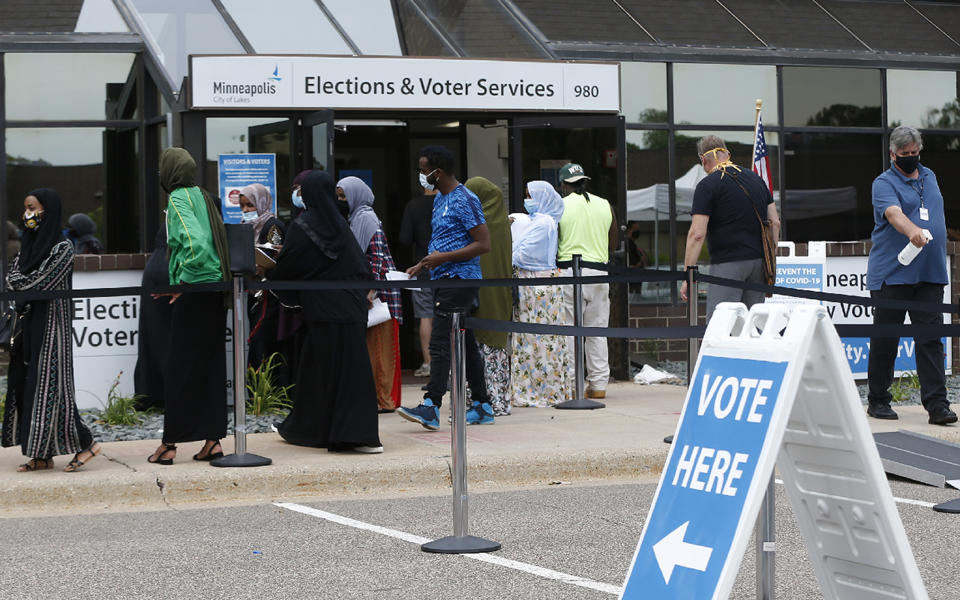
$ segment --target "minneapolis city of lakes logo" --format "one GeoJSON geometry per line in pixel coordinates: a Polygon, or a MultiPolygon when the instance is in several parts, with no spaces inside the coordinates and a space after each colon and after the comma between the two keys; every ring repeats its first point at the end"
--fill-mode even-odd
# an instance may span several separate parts
{"type": "Polygon", "coordinates": [[[215,102],[225,104],[235,104],[248,103],[257,95],[275,95],[278,90],[278,83],[283,80],[279,73],[279,68],[276,64],[273,72],[261,82],[255,83],[235,83],[223,81],[216,81],[212,82],[215,102]]]}

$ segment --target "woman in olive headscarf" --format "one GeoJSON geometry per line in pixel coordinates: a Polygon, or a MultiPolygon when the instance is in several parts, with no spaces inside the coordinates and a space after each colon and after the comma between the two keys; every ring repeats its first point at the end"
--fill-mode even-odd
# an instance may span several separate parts
{"type": "MultiPolygon", "coordinates": [[[[64,470],[69,472],[76,471],[100,452],[100,447],[80,417],[75,402],[71,334],[72,300],[62,298],[17,302],[18,321],[12,336],[7,391],[2,432],[2,446],[7,447],[19,444],[28,461],[17,468],[19,472],[53,469],[53,456],[74,453],[75,457],[64,470]]],[[[61,200],[55,190],[38,188],[27,195],[24,202],[22,247],[10,266],[7,278],[8,287],[14,291],[70,290],[72,285],[74,251],[71,242],[66,239],[61,230],[61,200]]]]}
{"type": "MultiPolygon", "coordinates": [[[[479,256],[483,279],[509,279],[511,275],[511,233],[502,191],[493,182],[481,177],[472,177],[464,185],[480,199],[490,236],[491,252],[479,256]]],[[[494,416],[510,415],[510,352],[509,335],[505,332],[488,331],[477,329],[475,335],[481,352],[484,358],[486,384],[494,416]]],[[[479,318],[509,321],[512,316],[512,290],[508,287],[480,287],[479,292],[479,307],[474,316],[479,318]]],[[[479,422],[483,417],[484,406],[476,406],[468,410],[467,422],[479,422]]]]}
{"type": "MultiPolygon", "coordinates": [[[[164,375],[164,427],[162,443],[147,461],[170,466],[176,455],[176,443],[201,440],[205,442],[200,452],[194,455],[195,460],[207,461],[223,455],[219,440],[226,435],[226,363],[224,329],[226,321],[224,298],[221,292],[171,293],[169,302],[173,305],[164,375]]],[[[173,285],[221,282],[230,279],[226,234],[218,207],[207,192],[196,186],[196,162],[183,148],[166,148],[160,156],[160,184],[169,195],[166,219],[169,266],[169,283],[173,285]]]]}

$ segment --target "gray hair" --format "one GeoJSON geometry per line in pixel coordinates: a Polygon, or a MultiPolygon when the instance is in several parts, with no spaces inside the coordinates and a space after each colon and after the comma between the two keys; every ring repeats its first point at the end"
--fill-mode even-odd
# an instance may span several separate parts
{"type": "Polygon", "coordinates": [[[895,152],[912,143],[917,143],[918,150],[922,150],[923,146],[921,134],[917,129],[907,126],[899,126],[892,131],[890,135],[889,148],[891,152],[895,152]]]}
{"type": "Polygon", "coordinates": [[[703,156],[704,153],[713,149],[718,148],[726,149],[726,145],[722,138],[715,135],[707,135],[700,139],[697,144],[697,152],[699,156],[703,156]]]}

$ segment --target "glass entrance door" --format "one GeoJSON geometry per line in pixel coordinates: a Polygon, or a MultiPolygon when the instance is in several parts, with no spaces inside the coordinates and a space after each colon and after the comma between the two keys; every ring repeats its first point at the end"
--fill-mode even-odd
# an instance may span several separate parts
{"type": "Polygon", "coordinates": [[[334,135],[333,112],[328,110],[322,110],[305,114],[300,117],[299,137],[300,169],[317,169],[329,171],[333,177],[337,177],[332,168],[334,148],[334,135]]]}

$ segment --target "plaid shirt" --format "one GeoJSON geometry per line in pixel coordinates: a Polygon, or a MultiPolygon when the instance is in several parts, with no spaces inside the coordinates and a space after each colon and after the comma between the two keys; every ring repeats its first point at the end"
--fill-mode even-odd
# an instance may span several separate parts
{"type": "MultiPolygon", "coordinates": [[[[378,229],[371,240],[366,252],[366,256],[374,276],[378,280],[385,280],[387,271],[395,270],[395,265],[387,243],[386,237],[382,229],[378,229]]],[[[378,291],[378,298],[387,304],[391,315],[398,323],[402,324],[402,306],[400,289],[383,289],[378,291]]]]}

